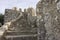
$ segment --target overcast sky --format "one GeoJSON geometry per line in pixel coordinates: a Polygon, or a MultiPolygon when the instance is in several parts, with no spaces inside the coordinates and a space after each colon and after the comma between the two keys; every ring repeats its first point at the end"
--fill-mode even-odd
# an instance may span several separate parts
{"type": "Polygon", "coordinates": [[[7,7],[9,9],[13,7],[21,8],[25,9],[23,8],[27,8],[31,6],[35,8],[38,1],[39,0],[0,0],[0,13],[4,13],[4,11],[7,7]]]}

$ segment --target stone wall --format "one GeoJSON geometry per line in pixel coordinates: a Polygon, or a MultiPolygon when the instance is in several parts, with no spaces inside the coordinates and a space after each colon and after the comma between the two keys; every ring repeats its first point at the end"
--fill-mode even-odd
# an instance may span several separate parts
{"type": "Polygon", "coordinates": [[[20,14],[20,12],[16,10],[9,9],[5,9],[4,19],[4,23],[9,22],[12,20],[17,18],[20,14]]]}
{"type": "MultiPolygon", "coordinates": [[[[36,9],[39,16],[44,16],[43,17],[43,19],[45,24],[44,24],[47,32],[46,33],[46,37],[45,35],[46,40],[60,40],[59,38],[60,36],[59,32],[60,33],[59,31],[58,33],[59,28],[58,24],[60,24],[58,21],[59,17],[58,15],[59,15],[58,11],[57,10],[57,1],[59,0],[40,0],[42,1],[38,2],[37,7],[36,9]],[[40,14],[41,15],[39,15],[39,14],[40,14]]],[[[40,37],[40,39],[41,39],[41,38],[40,37]]]]}
{"type": "MultiPolygon", "coordinates": [[[[26,11],[26,9],[24,9],[24,12],[18,11],[17,10],[7,9],[5,10],[5,24],[6,22],[11,22],[10,26],[9,27],[8,30],[6,31],[6,34],[4,35],[5,38],[8,40],[10,40],[11,39],[11,37],[14,37],[13,39],[15,40],[15,37],[14,36],[16,36],[16,39],[21,39],[21,40],[30,40],[31,37],[31,40],[35,40],[36,39],[37,40],[37,37],[36,36],[37,36],[37,25],[36,25],[36,19],[38,18],[36,16],[32,16],[33,15],[26,11]],[[27,36],[28,35],[28,37],[25,37],[23,38],[23,37],[20,37],[21,35],[26,35],[27,36]],[[33,35],[33,36],[29,37],[29,35],[33,35]],[[22,14],[22,16],[21,17],[19,17],[22,14]],[[9,38],[6,38],[8,36],[9,38]],[[13,21],[11,22],[12,19],[13,21]],[[29,14],[30,14],[30,15],[29,14]],[[15,19],[15,20],[14,20],[15,19]],[[13,36],[12,36],[13,35],[13,36]],[[20,36],[19,35],[20,35],[20,36]],[[35,35],[35,36],[34,35],[35,35]],[[18,38],[17,38],[18,37],[18,38]],[[36,37],[36,38],[35,37],[36,37]],[[10,39],[9,38],[10,38],[10,39]]],[[[20,9],[21,10],[21,9],[20,9]]]]}

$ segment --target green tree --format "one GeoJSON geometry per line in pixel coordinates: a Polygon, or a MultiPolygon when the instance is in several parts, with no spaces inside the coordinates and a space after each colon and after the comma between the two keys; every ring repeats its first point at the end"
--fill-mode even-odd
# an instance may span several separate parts
{"type": "Polygon", "coordinates": [[[0,14],[0,22],[3,26],[4,22],[4,15],[2,14],[0,14]]]}

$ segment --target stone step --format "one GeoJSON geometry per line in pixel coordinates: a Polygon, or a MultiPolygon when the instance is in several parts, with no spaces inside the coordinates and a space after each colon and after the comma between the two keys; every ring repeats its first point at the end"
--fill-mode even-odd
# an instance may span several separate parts
{"type": "Polygon", "coordinates": [[[34,34],[32,33],[7,33],[7,35],[23,35],[26,34],[24,35],[34,34]]]}
{"type": "Polygon", "coordinates": [[[37,40],[37,34],[33,34],[35,35],[13,35],[15,36],[10,35],[8,36],[9,35],[5,36],[6,40],[37,40]]]}
{"type": "Polygon", "coordinates": [[[25,35],[23,34],[28,35],[32,34],[36,34],[38,33],[30,32],[17,32],[13,31],[9,31],[5,34],[8,35],[25,35]]]}

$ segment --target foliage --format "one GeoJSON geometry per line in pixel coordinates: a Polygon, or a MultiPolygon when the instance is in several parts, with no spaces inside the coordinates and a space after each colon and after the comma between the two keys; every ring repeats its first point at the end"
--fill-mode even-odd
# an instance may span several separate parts
{"type": "Polygon", "coordinates": [[[0,14],[0,22],[3,26],[4,20],[4,15],[2,14],[0,14]]]}

